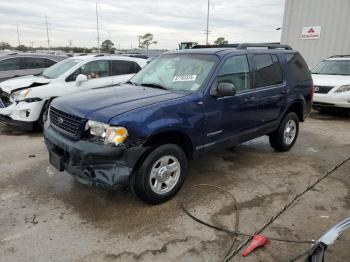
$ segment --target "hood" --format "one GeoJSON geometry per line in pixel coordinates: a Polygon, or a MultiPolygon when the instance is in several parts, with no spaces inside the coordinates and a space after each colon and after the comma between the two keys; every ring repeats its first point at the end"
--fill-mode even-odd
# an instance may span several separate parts
{"type": "Polygon", "coordinates": [[[91,90],[84,92],[77,93],[55,99],[52,103],[52,106],[64,112],[83,118],[97,121],[105,123],[109,122],[111,118],[126,112],[139,108],[169,100],[182,97],[187,95],[187,93],[176,93],[165,90],[147,87],[143,87],[131,85],[123,85],[121,86],[116,86],[91,90]]]}
{"type": "Polygon", "coordinates": [[[312,74],[314,85],[319,86],[334,86],[349,85],[350,83],[350,76],[342,75],[328,75],[316,74],[312,74]]]}
{"type": "Polygon", "coordinates": [[[25,88],[39,86],[47,84],[51,82],[52,80],[40,76],[28,75],[30,76],[17,77],[0,83],[0,87],[4,92],[9,93],[9,94],[15,90],[23,89],[25,88]]]}

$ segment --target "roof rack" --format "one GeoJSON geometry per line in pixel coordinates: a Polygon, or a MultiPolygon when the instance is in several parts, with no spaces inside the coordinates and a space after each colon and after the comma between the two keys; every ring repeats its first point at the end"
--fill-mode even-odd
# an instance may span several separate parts
{"type": "Polygon", "coordinates": [[[339,58],[346,57],[350,57],[350,55],[334,55],[329,57],[330,58],[339,58]]]}
{"type": "Polygon", "coordinates": [[[101,54],[97,54],[93,56],[95,57],[101,57],[106,55],[103,53],[101,54]]]}
{"type": "Polygon", "coordinates": [[[293,50],[289,45],[273,43],[242,43],[244,44],[240,44],[235,48],[240,49],[257,48],[277,49],[293,50]]]}

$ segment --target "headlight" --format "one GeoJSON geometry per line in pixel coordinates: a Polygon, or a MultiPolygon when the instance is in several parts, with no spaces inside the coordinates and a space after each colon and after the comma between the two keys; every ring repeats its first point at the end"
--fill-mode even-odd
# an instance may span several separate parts
{"type": "Polygon", "coordinates": [[[89,120],[86,124],[85,129],[86,131],[90,130],[90,134],[94,136],[101,137],[105,144],[111,144],[118,145],[124,142],[128,135],[127,129],[123,127],[114,127],[107,124],[89,120]]]}
{"type": "Polygon", "coordinates": [[[335,92],[335,93],[348,92],[350,91],[350,85],[346,85],[339,87],[335,92]]]}
{"type": "Polygon", "coordinates": [[[21,101],[25,99],[29,94],[30,93],[30,89],[22,89],[24,90],[17,91],[12,93],[11,96],[14,101],[21,101]]]}

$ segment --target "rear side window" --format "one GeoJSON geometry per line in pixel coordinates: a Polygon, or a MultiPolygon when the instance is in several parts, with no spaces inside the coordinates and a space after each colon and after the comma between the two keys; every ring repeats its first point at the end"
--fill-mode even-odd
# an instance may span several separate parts
{"type": "Polygon", "coordinates": [[[282,75],[282,70],[279,62],[276,55],[264,54],[255,54],[254,57],[256,68],[256,88],[275,85],[282,83],[283,78],[282,75]]]}
{"type": "Polygon", "coordinates": [[[285,54],[285,57],[287,62],[287,66],[289,71],[292,76],[292,79],[296,81],[300,81],[311,80],[311,76],[310,71],[306,63],[300,54],[296,53],[288,53],[290,54],[285,54]]]}
{"type": "Polygon", "coordinates": [[[0,62],[0,71],[6,71],[15,70],[19,70],[20,68],[20,58],[8,58],[10,59],[5,59],[1,61],[0,62]]]}
{"type": "Polygon", "coordinates": [[[138,72],[141,68],[137,63],[132,61],[116,60],[112,60],[111,62],[112,64],[111,75],[115,76],[116,75],[130,74],[134,74],[138,72]]]}
{"type": "Polygon", "coordinates": [[[250,88],[250,73],[247,58],[244,54],[239,56],[234,56],[230,58],[227,59],[224,64],[219,73],[219,76],[218,81],[221,82],[226,82],[234,84],[237,89],[238,93],[240,91],[249,90],[250,88]]]}
{"type": "Polygon", "coordinates": [[[55,62],[51,60],[45,58],[27,57],[23,57],[21,63],[21,69],[37,69],[50,67],[51,65],[55,64],[55,62]]]}

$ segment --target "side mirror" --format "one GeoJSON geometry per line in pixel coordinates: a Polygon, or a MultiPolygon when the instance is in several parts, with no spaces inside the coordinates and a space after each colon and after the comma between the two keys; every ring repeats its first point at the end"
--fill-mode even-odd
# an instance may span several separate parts
{"type": "Polygon", "coordinates": [[[78,86],[82,84],[80,83],[86,82],[88,79],[86,75],[80,74],[76,77],[76,85],[78,86]]]}
{"type": "Polygon", "coordinates": [[[237,90],[236,91],[236,86],[234,84],[226,82],[222,82],[218,84],[217,88],[217,92],[218,96],[222,97],[227,96],[233,96],[235,95],[237,90]]]}

